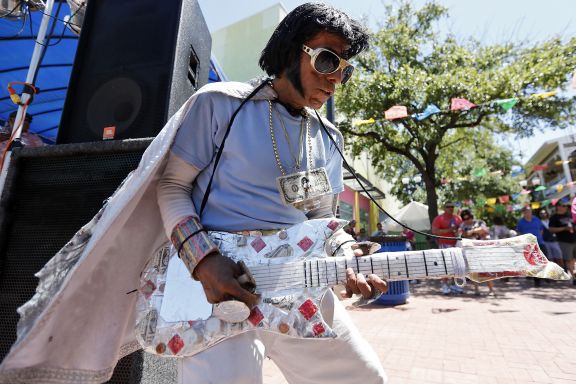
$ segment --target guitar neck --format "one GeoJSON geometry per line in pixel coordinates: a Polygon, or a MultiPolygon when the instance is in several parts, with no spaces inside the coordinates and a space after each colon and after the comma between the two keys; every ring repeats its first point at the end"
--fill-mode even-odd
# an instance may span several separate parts
{"type": "Polygon", "coordinates": [[[346,282],[346,268],[352,268],[355,273],[374,274],[389,281],[396,281],[414,279],[423,279],[449,277],[454,276],[453,252],[462,252],[457,248],[450,248],[446,249],[434,249],[421,251],[389,252],[377,253],[369,256],[357,257],[337,257],[321,258],[291,263],[274,265],[251,265],[250,270],[254,277],[259,291],[279,291],[288,289],[331,286],[346,282]]]}

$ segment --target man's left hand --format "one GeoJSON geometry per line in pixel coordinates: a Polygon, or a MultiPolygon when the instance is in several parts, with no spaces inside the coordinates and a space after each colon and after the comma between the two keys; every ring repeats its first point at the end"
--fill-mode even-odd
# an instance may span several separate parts
{"type": "MultiPolygon", "coordinates": [[[[383,280],[374,274],[369,274],[365,276],[361,273],[355,274],[353,268],[347,268],[346,273],[346,289],[340,294],[344,297],[350,298],[355,294],[361,294],[364,299],[374,299],[380,293],[385,293],[388,289],[386,281],[383,280]]],[[[364,256],[362,249],[353,245],[354,253],[356,257],[364,256]]]]}

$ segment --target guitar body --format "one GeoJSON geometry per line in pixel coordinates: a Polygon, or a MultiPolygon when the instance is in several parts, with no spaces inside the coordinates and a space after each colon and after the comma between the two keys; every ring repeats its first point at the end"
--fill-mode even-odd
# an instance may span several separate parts
{"type": "Polygon", "coordinates": [[[423,251],[385,252],[355,258],[351,249],[351,236],[340,230],[347,222],[336,219],[310,220],[268,236],[253,236],[211,231],[210,236],[224,255],[236,261],[243,261],[256,281],[256,292],[262,296],[260,302],[251,312],[247,320],[236,323],[225,322],[212,315],[200,283],[191,278],[185,266],[168,245],[156,252],[142,274],[137,305],[136,336],[145,351],[159,355],[176,357],[191,356],[235,335],[257,329],[297,337],[329,338],[337,336],[324,319],[319,309],[321,300],[329,287],[345,282],[347,267],[365,275],[373,273],[389,281],[413,279],[436,279],[446,277],[469,278],[477,282],[504,277],[529,276],[561,280],[570,278],[558,265],[548,261],[538,247],[536,239],[533,235],[524,235],[508,239],[489,241],[464,240],[461,248],[435,249],[423,251]],[[338,256],[329,258],[337,250],[338,256]]]}
{"type": "Polygon", "coordinates": [[[329,288],[327,285],[300,289],[290,288],[290,273],[282,267],[297,262],[327,257],[325,250],[326,240],[343,227],[348,222],[336,219],[309,220],[272,236],[248,236],[219,232],[210,232],[211,237],[223,254],[237,261],[243,261],[250,270],[272,266],[289,277],[281,279],[279,275],[269,277],[286,283],[282,289],[256,289],[261,296],[261,303],[253,309],[247,320],[237,323],[227,323],[213,316],[188,318],[185,313],[178,313],[180,319],[175,318],[166,307],[165,300],[182,301],[176,305],[204,306],[208,303],[198,288],[201,284],[193,280],[186,270],[187,287],[196,293],[192,296],[180,291],[180,298],[169,294],[171,281],[167,277],[182,280],[182,272],[178,275],[169,274],[173,269],[181,271],[186,268],[168,244],[156,252],[142,274],[137,307],[136,336],[145,351],[159,355],[179,357],[194,355],[232,336],[255,329],[280,333],[295,337],[315,337],[324,338],[337,336],[319,312],[321,299],[329,288]]]}

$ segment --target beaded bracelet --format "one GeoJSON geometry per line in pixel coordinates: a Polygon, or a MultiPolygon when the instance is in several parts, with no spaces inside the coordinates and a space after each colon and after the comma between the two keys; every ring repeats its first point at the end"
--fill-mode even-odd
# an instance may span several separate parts
{"type": "Polygon", "coordinates": [[[195,268],[202,259],[209,254],[219,250],[209,237],[206,231],[196,217],[190,216],[178,223],[172,232],[171,236],[171,240],[177,251],[178,256],[181,258],[193,277],[195,268]]]}

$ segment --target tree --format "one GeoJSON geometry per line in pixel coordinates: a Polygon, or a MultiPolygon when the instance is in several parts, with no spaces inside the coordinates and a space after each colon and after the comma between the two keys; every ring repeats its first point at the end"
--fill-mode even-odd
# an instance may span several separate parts
{"type": "MultiPolygon", "coordinates": [[[[414,9],[408,1],[395,6],[388,6],[384,26],[375,34],[371,50],[357,58],[357,72],[348,85],[340,89],[336,99],[336,107],[346,118],[339,124],[355,155],[368,147],[372,156],[372,165],[387,178],[399,180],[403,175],[421,174],[431,219],[438,214],[438,189],[443,185],[438,172],[453,173],[452,178],[469,174],[470,164],[482,163],[482,157],[474,157],[473,162],[467,155],[481,151],[494,154],[497,146],[490,139],[494,133],[508,133],[527,137],[543,127],[564,128],[576,115],[575,98],[559,94],[553,97],[533,97],[535,93],[566,88],[572,73],[576,67],[576,37],[565,42],[559,37],[534,45],[508,43],[503,45],[485,46],[473,39],[460,43],[453,36],[441,37],[436,28],[437,20],[447,16],[447,10],[432,1],[419,9],[414,9]],[[421,112],[429,105],[436,105],[441,111],[421,120],[407,118],[391,121],[383,119],[383,111],[397,105],[407,106],[409,115],[421,112]],[[466,110],[450,111],[451,98],[466,98],[481,107],[466,110]],[[508,112],[492,101],[518,97],[518,103],[508,112]],[[373,124],[353,125],[354,120],[376,118],[373,124]]],[[[393,192],[401,196],[401,186],[397,180],[393,192]]],[[[498,149],[498,159],[503,160],[507,155],[498,149]]],[[[510,155],[504,165],[512,160],[510,155]]],[[[485,158],[484,162],[495,161],[485,158]]]]}

